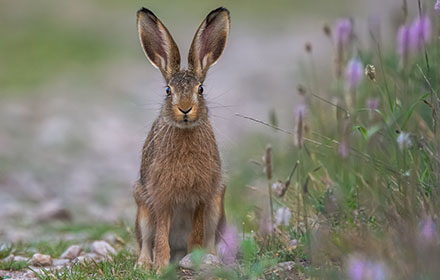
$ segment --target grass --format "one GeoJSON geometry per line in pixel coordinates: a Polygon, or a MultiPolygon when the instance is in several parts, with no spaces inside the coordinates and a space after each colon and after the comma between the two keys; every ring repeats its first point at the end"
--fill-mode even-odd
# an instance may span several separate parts
{"type": "Polygon", "coordinates": [[[60,24],[50,18],[44,20],[40,19],[36,20],[31,20],[27,25],[18,25],[18,30],[14,33],[3,31],[4,37],[0,44],[0,52],[10,54],[1,56],[0,61],[1,65],[8,65],[7,71],[2,71],[0,78],[0,83],[4,89],[21,89],[28,89],[49,82],[49,79],[56,79],[54,72],[58,75],[72,74],[88,68],[96,66],[105,59],[109,59],[110,55],[115,55],[115,44],[110,43],[96,32],[81,28],[60,24]]]}
{"type": "Polygon", "coordinates": [[[29,265],[28,262],[24,261],[16,261],[10,260],[12,261],[6,261],[0,262],[0,270],[4,270],[15,271],[22,270],[28,268],[29,265]]]}

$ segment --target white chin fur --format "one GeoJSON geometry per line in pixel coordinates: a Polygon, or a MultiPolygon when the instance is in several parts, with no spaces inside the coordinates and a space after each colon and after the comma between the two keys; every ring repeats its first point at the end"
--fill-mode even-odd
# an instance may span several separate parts
{"type": "Polygon", "coordinates": [[[193,121],[185,123],[186,122],[174,122],[174,125],[179,128],[184,129],[194,128],[195,127],[199,125],[199,121],[197,120],[198,121],[193,121]]]}

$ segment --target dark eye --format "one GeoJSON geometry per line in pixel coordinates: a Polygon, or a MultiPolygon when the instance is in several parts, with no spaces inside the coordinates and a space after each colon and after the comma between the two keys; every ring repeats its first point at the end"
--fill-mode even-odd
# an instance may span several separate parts
{"type": "Polygon", "coordinates": [[[168,86],[167,85],[165,89],[168,96],[169,95],[171,94],[171,88],[168,86]]]}
{"type": "Polygon", "coordinates": [[[202,85],[200,85],[198,89],[198,93],[201,94],[203,93],[204,89],[202,85]]]}

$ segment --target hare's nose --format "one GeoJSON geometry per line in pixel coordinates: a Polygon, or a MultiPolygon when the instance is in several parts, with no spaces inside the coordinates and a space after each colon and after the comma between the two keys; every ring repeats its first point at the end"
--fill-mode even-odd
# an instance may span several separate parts
{"type": "Polygon", "coordinates": [[[179,111],[186,115],[187,114],[192,110],[192,107],[188,108],[186,111],[179,107],[179,109],[178,107],[179,111]]]}

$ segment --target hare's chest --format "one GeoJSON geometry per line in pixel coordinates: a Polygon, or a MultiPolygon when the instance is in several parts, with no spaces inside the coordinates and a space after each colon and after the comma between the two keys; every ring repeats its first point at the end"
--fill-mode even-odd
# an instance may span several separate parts
{"type": "Polygon", "coordinates": [[[169,147],[163,147],[162,152],[153,163],[155,173],[153,177],[154,184],[162,190],[174,196],[174,200],[187,200],[193,198],[197,200],[212,194],[219,184],[220,180],[221,172],[220,162],[218,152],[216,146],[208,148],[207,146],[191,145],[184,142],[182,143],[174,143],[169,147]]]}

